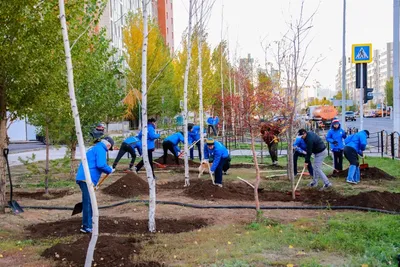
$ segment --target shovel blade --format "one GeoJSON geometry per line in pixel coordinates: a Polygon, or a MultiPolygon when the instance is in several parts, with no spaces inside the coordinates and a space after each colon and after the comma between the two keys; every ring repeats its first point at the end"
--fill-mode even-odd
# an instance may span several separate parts
{"type": "Polygon", "coordinates": [[[78,214],[82,212],[82,206],[83,208],[82,203],[81,201],[80,203],[78,203],[75,205],[71,216],[76,215],[74,214],[78,214]]]}
{"type": "Polygon", "coordinates": [[[365,169],[369,168],[369,165],[367,164],[360,164],[359,168],[361,169],[365,169]]]}
{"type": "Polygon", "coordinates": [[[8,203],[14,214],[19,214],[23,212],[24,212],[24,211],[16,201],[12,200],[13,201],[9,201],[8,203]]]}

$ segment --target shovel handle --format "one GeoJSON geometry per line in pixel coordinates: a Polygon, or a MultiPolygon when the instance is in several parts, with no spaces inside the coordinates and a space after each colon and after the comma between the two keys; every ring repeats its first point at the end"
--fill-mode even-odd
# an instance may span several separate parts
{"type": "Polygon", "coordinates": [[[106,175],[102,177],[97,185],[96,184],[95,190],[98,190],[99,187],[105,180],[109,175],[110,174],[106,174],[106,175]]]}
{"type": "Polygon", "coordinates": [[[294,189],[295,192],[300,182],[305,171],[306,166],[304,166],[298,181],[294,189]]]}

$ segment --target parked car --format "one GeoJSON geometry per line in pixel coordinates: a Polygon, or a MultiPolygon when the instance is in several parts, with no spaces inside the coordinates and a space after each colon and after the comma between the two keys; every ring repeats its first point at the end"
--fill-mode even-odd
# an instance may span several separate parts
{"type": "Polygon", "coordinates": [[[345,114],[345,121],[356,121],[355,113],[352,111],[346,111],[345,114]]]}

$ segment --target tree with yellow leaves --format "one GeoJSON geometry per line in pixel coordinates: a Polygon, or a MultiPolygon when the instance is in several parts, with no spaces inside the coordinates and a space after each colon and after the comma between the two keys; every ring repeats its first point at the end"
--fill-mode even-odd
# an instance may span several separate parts
{"type": "MultiPolygon", "coordinates": [[[[148,24],[149,29],[148,38],[148,58],[147,73],[148,95],[148,115],[174,115],[179,109],[179,100],[173,87],[174,70],[169,49],[165,43],[157,24],[153,20],[149,19],[148,24]]],[[[131,119],[138,118],[139,111],[141,100],[141,68],[142,61],[141,57],[143,38],[143,17],[140,11],[129,16],[127,20],[127,27],[123,30],[124,42],[126,49],[125,58],[128,64],[128,71],[126,77],[126,94],[124,101],[127,107],[125,113],[125,117],[131,119]]]]}

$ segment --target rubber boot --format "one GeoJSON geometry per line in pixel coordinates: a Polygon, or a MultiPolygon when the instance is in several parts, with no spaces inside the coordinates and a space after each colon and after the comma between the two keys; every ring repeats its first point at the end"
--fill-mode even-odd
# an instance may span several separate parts
{"type": "Polygon", "coordinates": [[[355,165],[350,165],[349,167],[348,174],[346,182],[351,183],[356,183],[355,181],[357,166],[355,165]]]}
{"type": "Polygon", "coordinates": [[[356,168],[355,177],[354,181],[357,183],[361,182],[360,181],[360,169],[358,165],[356,168]]]}

